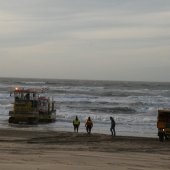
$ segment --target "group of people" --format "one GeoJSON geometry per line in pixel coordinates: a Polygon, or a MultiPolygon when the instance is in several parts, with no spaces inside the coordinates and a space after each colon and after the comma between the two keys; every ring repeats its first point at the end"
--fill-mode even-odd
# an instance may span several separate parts
{"type": "MultiPolygon", "coordinates": [[[[91,130],[93,126],[93,122],[89,116],[88,118],[85,122],[85,125],[87,133],[90,134],[91,132],[91,130]]],[[[110,128],[111,134],[112,136],[116,136],[115,127],[116,124],[114,118],[112,117],[110,117],[111,123],[111,127],[110,128]]],[[[79,121],[78,116],[75,116],[77,117],[73,120],[74,132],[77,132],[78,134],[78,130],[80,125],[80,119],[79,121]]]]}
{"type": "MultiPolygon", "coordinates": [[[[87,133],[91,134],[89,133],[91,133],[92,126],[93,128],[93,123],[90,117],[89,116],[85,123],[85,125],[87,133]]],[[[73,120],[74,132],[77,132],[78,134],[78,130],[80,125],[80,119],[79,121],[78,116],[75,116],[77,117],[73,120]]]]}

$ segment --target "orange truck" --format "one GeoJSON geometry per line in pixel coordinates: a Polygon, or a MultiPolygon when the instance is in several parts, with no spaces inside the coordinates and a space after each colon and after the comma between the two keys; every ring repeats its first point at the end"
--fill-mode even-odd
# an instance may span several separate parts
{"type": "Polygon", "coordinates": [[[161,109],[163,110],[158,110],[157,124],[158,132],[159,140],[162,142],[170,137],[170,109],[161,109]]]}

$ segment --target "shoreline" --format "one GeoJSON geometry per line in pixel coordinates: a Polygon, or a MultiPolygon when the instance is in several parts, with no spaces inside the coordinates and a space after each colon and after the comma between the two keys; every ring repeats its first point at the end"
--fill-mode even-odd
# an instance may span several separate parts
{"type": "MultiPolygon", "coordinates": [[[[65,132],[74,132],[72,123],[68,122],[66,123],[69,123],[64,126],[63,125],[61,122],[57,122],[57,124],[49,124],[54,126],[55,127],[49,126],[50,127],[46,126],[44,128],[44,124],[39,124],[39,126],[35,125],[21,124],[9,124],[4,127],[1,126],[0,129],[12,129],[21,130],[19,129],[38,131],[44,131],[49,130],[47,131],[65,132]]],[[[154,138],[158,138],[157,133],[157,127],[153,133],[148,133],[134,132],[130,131],[128,132],[121,129],[119,128],[122,128],[117,126],[116,129],[116,134],[119,136],[139,137],[154,138]]],[[[109,135],[111,134],[110,129],[110,125],[111,124],[107,125],[107,129],[103,130],[97,130],[100,128],[100,124],[96,124],[95,122],[95,127],[93,127],[92,132],[92,134],[98,134],[109,135]]],[[[79,133],[86,133],[86,130],[84,126],[82,124],[79,128],[79,133]]]]}
{"type": "Polygon", "coordinates": [[[64,170],[80,170],[90,170],[94,169],[98,170],[106,169],[110,170],[114,168],[118,170],[131,169],[148,169],[152,170],[162,169],[169,170],[170,166],[170,141],[160,142],[157,138],[140,137],[120,136],[112,137],[111,135],[97,134],[96,133],[89,135],[85,133],[64,132],[52,131],[40,131],[12,129],[0,129],[0,169],[9,170],[11,169],[16,170],[20,169],[39,170],[54,170],[60,168],[64,170]]]}
{"type": "Polygon", "coordinates": [[[20,129],[0,129],[0,143],[2,144],[6,143],[11,143],[24,145],[24,144],[28,145],[33,146],[33,144],[40,145],[44,145],[44,148],[49,145],[55,146],[56,151],[58,148],[59,150],[63,149],[57,146],[66,146],[67,150],[72,150],[72,148],[76,145],[78,145],[83,150],[98,151],[107,152],[111,152],[115,151],[122,152],[130,151],[135,152],[144,152],[153,153],[157,152],[161,153],[165,153],[169,152],[170,153],[170,141],[161,142],[160,143],[158,138],[149,137],[123,136],[116,136],[114,137],[110,135],[105,134],[93,133],[89,135],[90,134],[80,132],[80,133],[71,132],[63,131],[36,130],[36,131],[29,129],[30,130],[20,129]],[[165,146],[169,146],[169,147],[165,148],[163,147],[165,146]]]}

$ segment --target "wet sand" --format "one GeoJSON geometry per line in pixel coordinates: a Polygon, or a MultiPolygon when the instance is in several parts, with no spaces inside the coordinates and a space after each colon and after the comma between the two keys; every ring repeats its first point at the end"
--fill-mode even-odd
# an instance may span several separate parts
{"type": "Polygon", "coordinates": [[[109,135],[99,134],[93,134],[89,135],[85,133],[58,132],[54,131],[35,131],[23,129],[0,129],[0,170],[44,170],[54,170],[58,169],[67,170],[114,170],[161,170],[170,170],[170,141],[161,142],[156,138],[133,137],[119,136],[113,137],[109,135]]]}

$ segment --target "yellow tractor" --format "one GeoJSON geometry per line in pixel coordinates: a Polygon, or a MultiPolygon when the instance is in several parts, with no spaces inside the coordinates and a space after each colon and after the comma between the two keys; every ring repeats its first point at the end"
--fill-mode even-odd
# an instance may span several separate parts
{"type": "Polygon", "coordinates": [[[15,123],[24,122],[31,123],[48,122],[52,122],[56,120],[56,115],[55,102],[48,97],[42,95],[43,91],[44,90],[38,89],[31,89],[17,88],[11,93],[14,93],[14,99],[13,110],[11,111],[9,111],[9,123],[15,123]]]}
{"type": "Polygon", "coordinates": [[[170,109],[161,109],[163,110],[158,110],[157,124],[158,132],[159,139],[162,143],[165,139],[166,141],[170,136],[170,109]]]}

